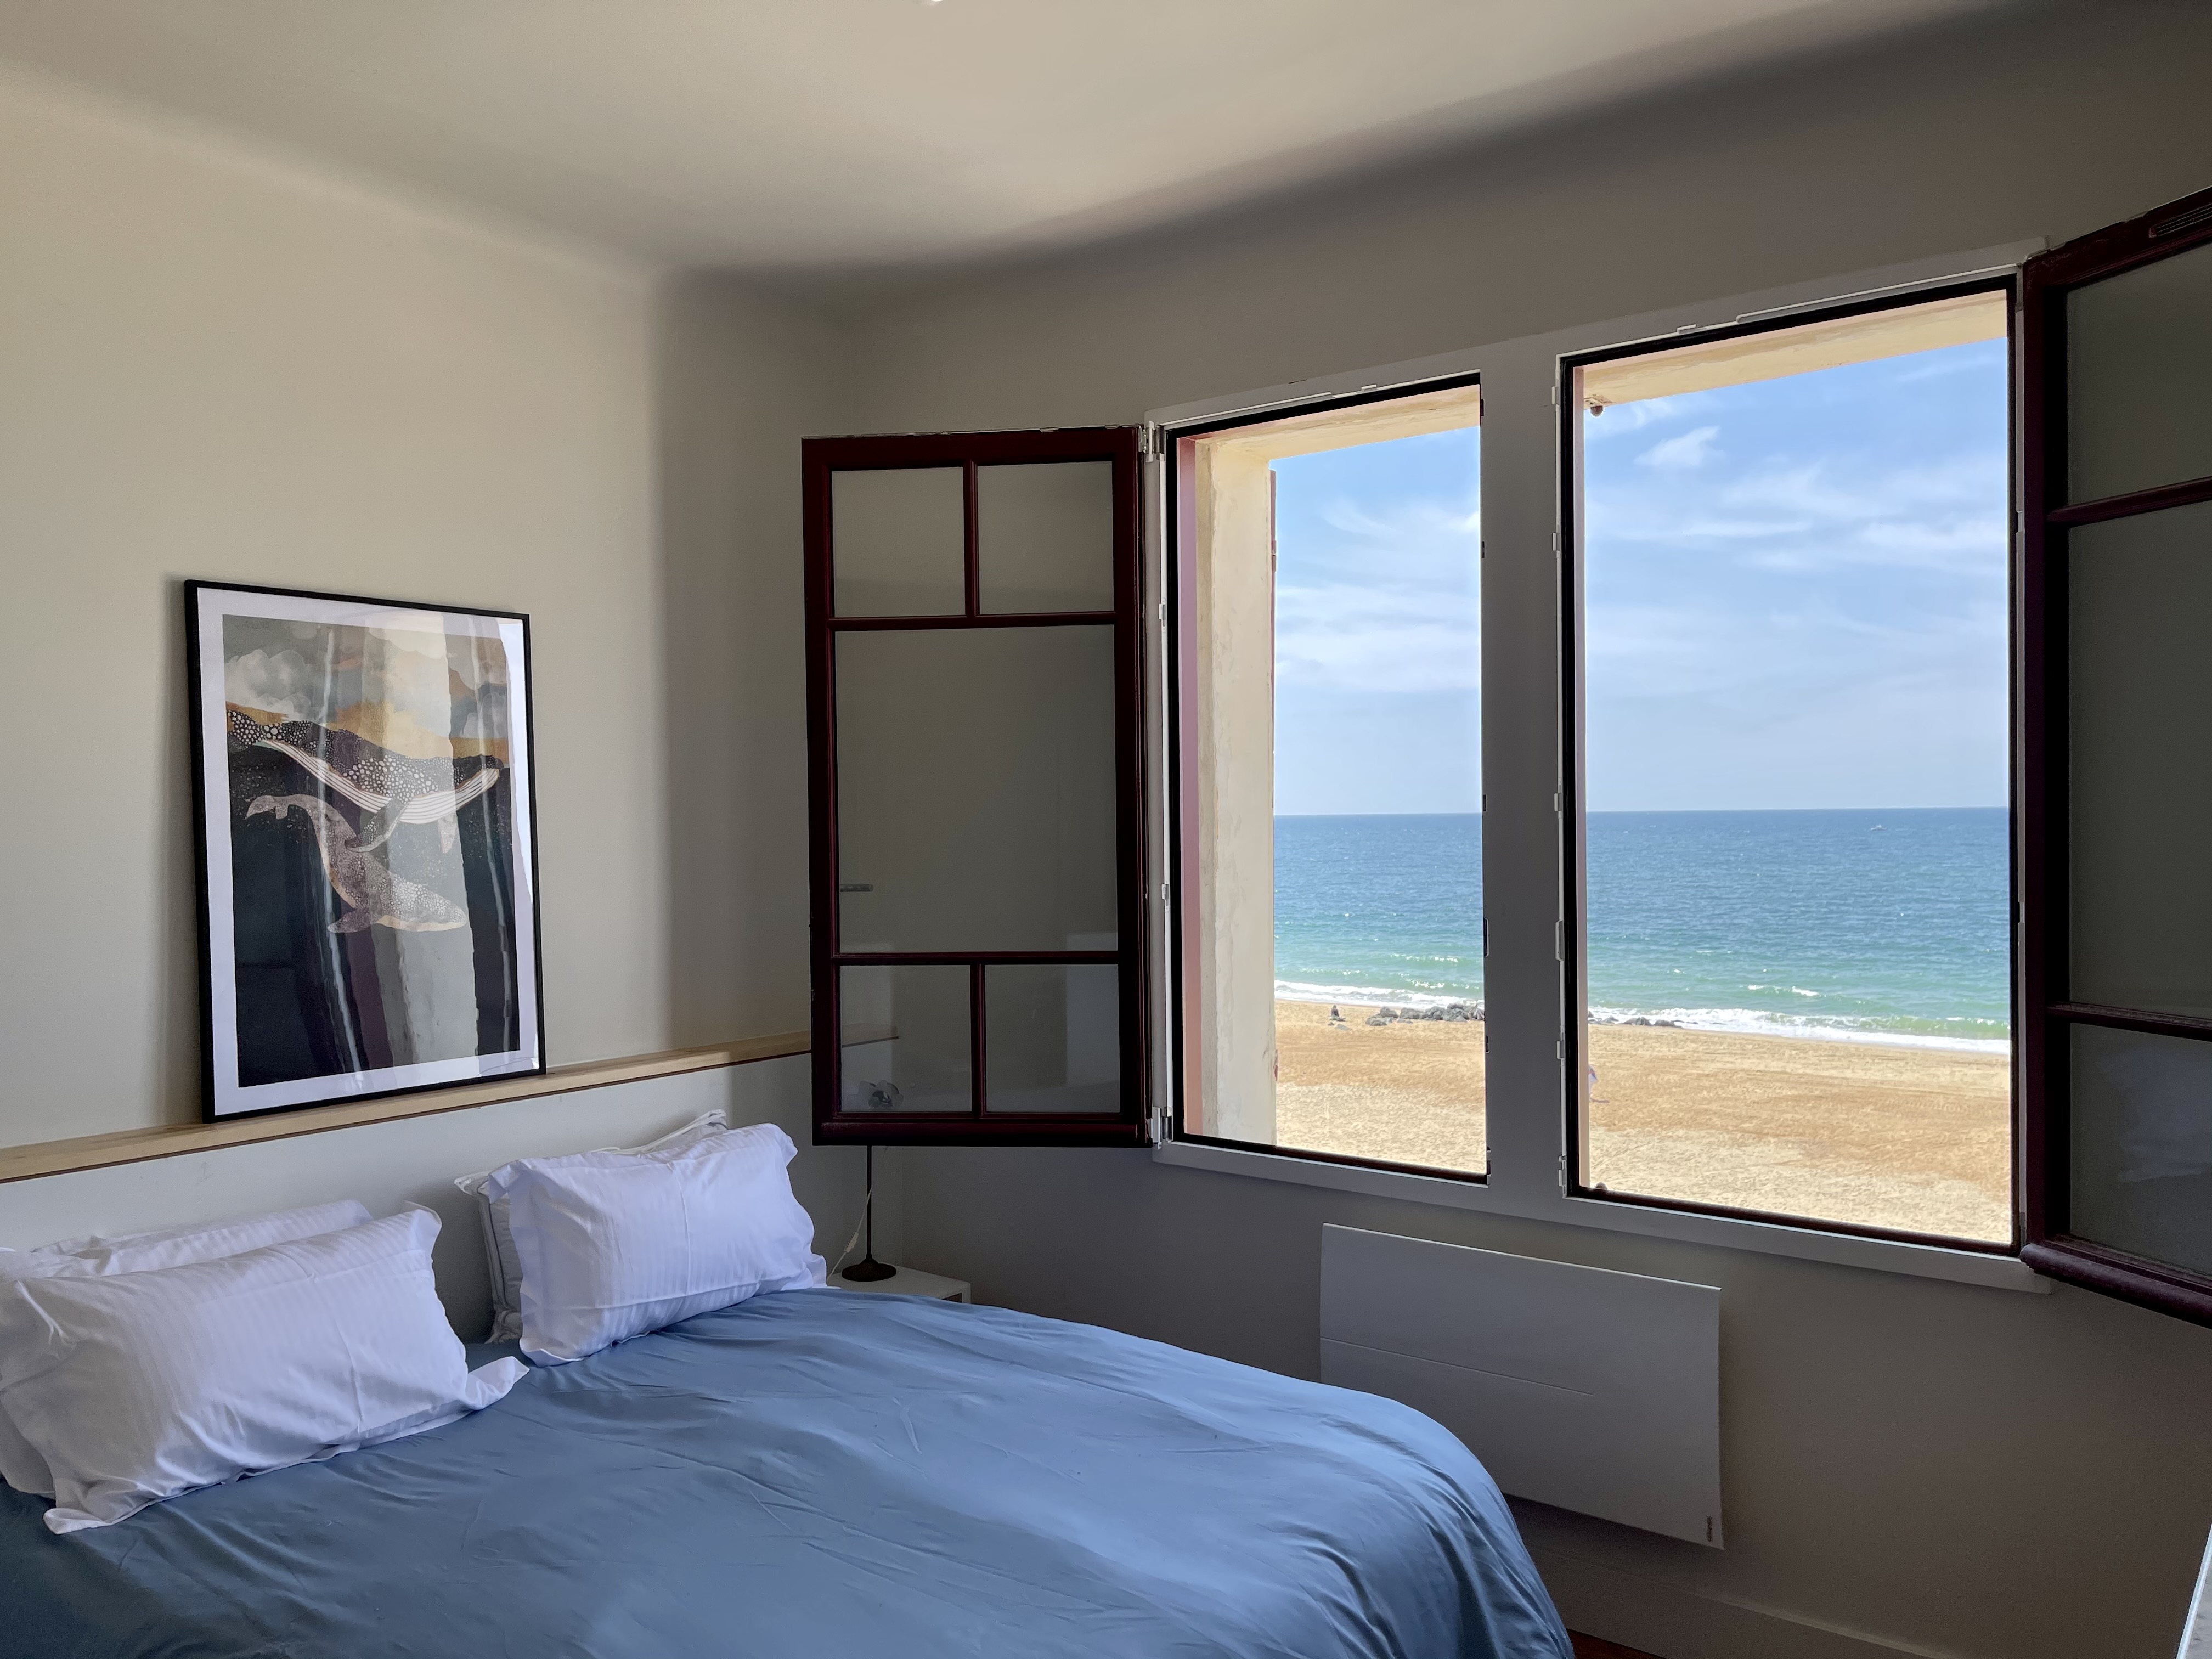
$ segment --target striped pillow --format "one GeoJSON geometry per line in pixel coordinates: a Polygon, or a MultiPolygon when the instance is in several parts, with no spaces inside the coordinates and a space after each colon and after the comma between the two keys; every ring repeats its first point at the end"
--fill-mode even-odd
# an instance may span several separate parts
{"type": "MultiPolygon", "coordinates": [[[[0,1281],[32,1278],[99,1276],[143,1272],[218,1259],[263,1246],[312,1237],[365,1224],[372,1218],[359,1202],[348,1200],[210,1225],[187,1226],[110,1238],[95,1236],[66,1241],[29,1251],[0,1250],[0,1281]]],[[[46,1460],[15,1428],[0,1403],[0,1478],[19,1492],[53,1498],[53,1479],[46,1460]]]]}
{"type": "Polygon", "coordinates": [[[511,1358],[471,1373],[434,1291],[430,1254],[439,1225],[435,1214],[417,1207],[380,1221],[204,1262],[135,1273],[17,1279],[0,1287],[0,1395],[20,1431],[51,1466],[57,1499],[45,1522],[56,1534],[112,1524],[164,1498],[393,1439],[450,1421],[501,1398],[527,1369],[511,1358]]]}

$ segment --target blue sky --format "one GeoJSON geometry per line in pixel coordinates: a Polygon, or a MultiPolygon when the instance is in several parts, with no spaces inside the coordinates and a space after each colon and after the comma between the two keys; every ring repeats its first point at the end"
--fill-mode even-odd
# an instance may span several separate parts
{"type": "MultiPolygon", "coordinates": [[[[1589,787],[1593,811],[1997,805],[2006,801],[2005,347],[1990,341],[1585,415],[1589,787]]],[[[1277,805],[1281,813],[1472,811],[1479,804],[1478,437],[1464,431],[1278,462],[1277,805]]]]}
{"type": "Polygon", "coordinates": [[[1319,453],[1277,462],[1276,797],[1279,813],[1455,812],[1479,811],[1479,435],[1473,428],[1319,453]]]}

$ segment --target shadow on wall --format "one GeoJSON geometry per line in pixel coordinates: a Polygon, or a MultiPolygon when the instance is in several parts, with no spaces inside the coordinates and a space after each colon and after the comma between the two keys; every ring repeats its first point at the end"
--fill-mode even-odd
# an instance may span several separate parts
{"type": "Polygon", "coordinates": [[[838,331],[811,313],[727,276],[694,275],[669,279],[655,305],[656,450],[665,658],[662,667],[670,901],[670,1038],[679,1047],[804,1028],[807,1022],[806,820],[799,439],[845,429],[846,346],[838,331]]]}
{"type": "MultiPolygon", "coordinates": [[[[184,576],[171,576],[162,580],[164,614],[170,623],[161,634],[161,684],[172,690],[161,703],[161,776],[157,802],[161,867],[156,890],[163,896],[155,922],[155,944],[160,970],[156,1006],[150,1011],[155,1033],[156,1121],[188,1124],[202,1118],[203,1097],[198,878],[184,629],[184,576]]],[[[118,1011],[118,1020],[131,1018],[129,1011],[118,1011]]]]}

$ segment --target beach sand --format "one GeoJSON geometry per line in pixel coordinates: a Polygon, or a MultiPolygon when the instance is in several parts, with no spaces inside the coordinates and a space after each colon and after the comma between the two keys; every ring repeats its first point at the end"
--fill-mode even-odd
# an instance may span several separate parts
{"type": "MultiPolygon", "coordinates": [[[[1626,1026],[1591,1028],[1590,1059],[1598,1078],[1592,1093],[1589,1179],[1611,1190],[1960,1237],[2001,1241],[2009,1238],[2009,1061],[2001,1054],[1626,1026]]],[[[1278,1001],[1278,1144],[1394,1162],[1480,1171],[1486,1164],[1482,1107],[1483,1024],[1422,1020],[1367,1027],[1368,1008],[1344,1006],[1346,1024],[1332,1029],[1327,1004],[1278,1001]]]]}

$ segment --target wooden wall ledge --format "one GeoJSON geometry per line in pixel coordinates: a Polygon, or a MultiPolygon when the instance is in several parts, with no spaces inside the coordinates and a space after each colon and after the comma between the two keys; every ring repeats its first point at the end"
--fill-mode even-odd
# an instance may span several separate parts
{"type": "Polygon", "coordinates": [[[0,1183],[311,1134],[368,1124],[454,1112],[513,1100],[542,1097],[804,1054],[812,1046],[809,1033],[797,1032],[738,1040],[715,1045],[554,1067],[541,1074],[505,1078],[380,1098],[216,1122],[161,1126],[0,1149],[0,1183]]]}

